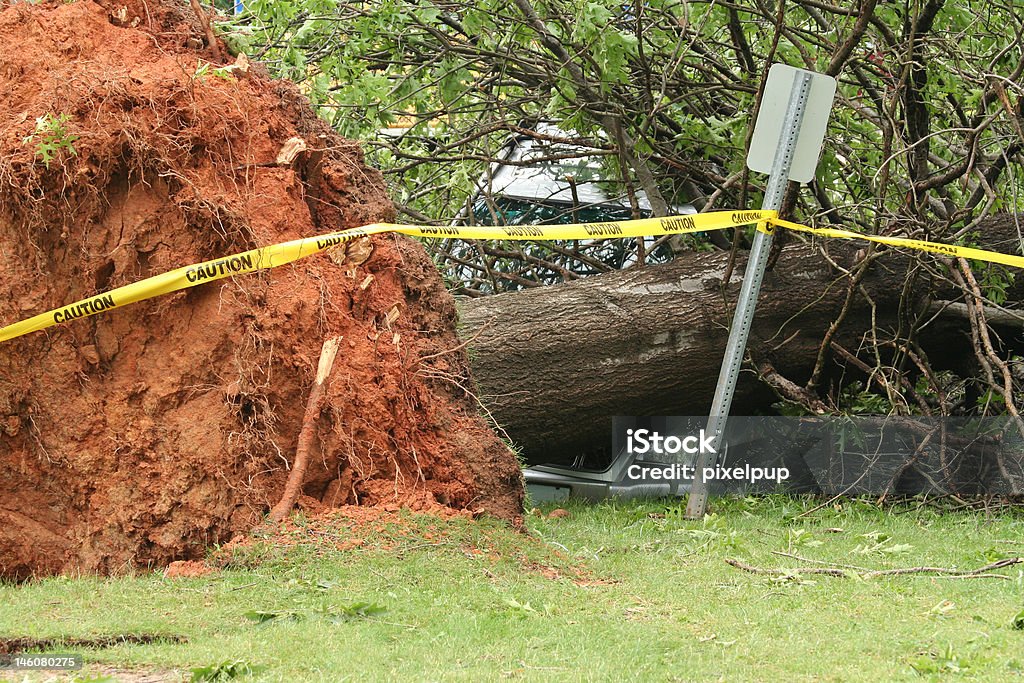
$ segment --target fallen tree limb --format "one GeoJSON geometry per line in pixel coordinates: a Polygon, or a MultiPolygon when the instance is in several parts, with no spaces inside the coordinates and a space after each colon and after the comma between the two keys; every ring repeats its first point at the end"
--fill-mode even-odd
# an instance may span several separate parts
{"type": "Polygon", "coordinates": [[[305,408],[302,426],[297,442],[295,459],[281,499],[269,513],[269,522],[279,523],[285,519],[292,509],[302,489],[303,482],[309,459],[309,450],[316,433],[316,424],[320,415],[323,402],[323,386],[333,367],[341,337],[334,337],[324,342],[319,359],[317,373],[305,408]]]}
{"type": "MultiPolygon", "coordinates": [[[[1024,323],[1024,315],[1016,311],[990,305],[981,307],[987,322],[993,325],[1000,325],[1020,328],[1024,323]]],[[[970,310],[967,303],[946,301],[936,301],[929,305],[929,313],[935,315],[944,314],[958,317],[965,320],[970,320],[970,310]]]]}
{"type": "MultiPolygon", "coordinates": [[[[923,575],[946,578],[996,578],[1007,579],[1011,577],[987,573],[1024,562],[1024,557],[1014,557],[997,561],[973,570],[960,570],[949,568],[924,566],[881,570],[862,571],[847,566],[817,567],[801,567],[782,569],[756,567],[732,558],[726,558],[726,564],[753,574],[776,576],[792,576],[802,574],[814,574],[845,578],[855,574],[867,579],[886,576],[923,575]]],[[[813,561],[791,555],[786,555],[804,561],[813,561]]]]}
{"type": "Polygon", "coordinates": [[[761,362],[756,364],[757,370],[761,379],[781,396],[796,403],[807,406],[812,409],[815,414],[823,415],[829,412],[828,406],[809,390],[796,384],[776,371],[771,362],[761,362]]]}
{"type": "Polygon", "coordinates": [[[825,575],[839,577],[847,577],[851,570],[828,567],[805,567],[790,569],[785,569],[763,568],[747,564],[732,558],[728,558],[724,561],[729,565],[750,573],[775,576],[793,576],[799,574],[806,574],[825,575]]]}
{"type": "Polygon", "coordinates": [[[808,558],[793,554],[781,551],[772,551],[772,554],[798,560],[798,561],[827,566],[835,568],[840,568],[853,570],[859,572],[873,571],[869,568],[853,565],[834,563],[808,558]]]}

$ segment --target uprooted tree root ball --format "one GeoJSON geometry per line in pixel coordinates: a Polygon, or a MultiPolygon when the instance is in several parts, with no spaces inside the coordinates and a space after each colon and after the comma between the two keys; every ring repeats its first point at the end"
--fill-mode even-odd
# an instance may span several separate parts
{"type": "MultiPolygon", "coordinates": [[[[404,237],[387,235],[350,243],[332,252],[259,274],[227,279],[0,343],[0,578],[76,570],[110,572],[203,557],[206,548],[257,526],[282,494],[323,340],[341,336],[340,349],[329,378],[300,502],[308,506],[381,505],[487,513],[516,523],[522,513],[522,484],[517,460],[480,416],[455,328],[455,305],[421,246],[404,237]]],[[[270,80],[257,65],[216,63],[187,4],[80,2],[35,4],[0,2],[0,36],[8,46],[0,55],[0,316],[4,324],[167,270],[263,245],[393,218],[380,174],[364,166],[359,148],[331,133],[292,84],[270,80]]]]}

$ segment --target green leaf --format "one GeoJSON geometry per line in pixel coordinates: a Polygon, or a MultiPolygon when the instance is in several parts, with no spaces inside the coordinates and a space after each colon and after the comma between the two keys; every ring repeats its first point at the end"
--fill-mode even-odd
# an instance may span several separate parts
{"type": "Polygon", "coordinates": [[[192,675],[190,680],[194,683],[205,681],[221,681],[253,675],[262,672],[266,667],[253,665],[242,660],[233,660],[191,669],[192,675]]]}
{"type": "Polygon", "coordinates": [[[244,616],[250,620],[262,624],[280,618],[286,618],[294,620],[298,620],[302,617],[298,612],[286,610],[284,611],[273,611],[251,610],[244,613],[244,616]]]}
{"type": "Polygon", "coordinates": [[[374,603],[362,602],[358,602],[353,604],[335,609],[329,609],[325,611],[325,616],[333,623],[340,623],[357,619],[367,618],[379,615],[387,612],[387,608],[374,603]]]}
{"type": "Polygon", "coordinates": [[[900,544],[897,544],[880,549],[878,552],[890,554],[900,554],[908,552],[913,549],[913,545],[904,543],[900,544]]]}

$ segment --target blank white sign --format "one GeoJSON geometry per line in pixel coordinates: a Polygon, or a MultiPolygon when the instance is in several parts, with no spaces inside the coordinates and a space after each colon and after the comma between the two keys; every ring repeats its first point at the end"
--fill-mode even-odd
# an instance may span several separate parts
{"type": "Polygon", "coordinates": [[[812,181],[820,155],[837,84],[833,77],[781,64],[774,64],[770,69],[763,100],[756,123],[747,158],[747,166],[755,172],[770,173],[783,130],[783,124],[795,76],[799,72],[810,74],[812,81],[789,176],[790,180],[805,183],[812,181]]]}

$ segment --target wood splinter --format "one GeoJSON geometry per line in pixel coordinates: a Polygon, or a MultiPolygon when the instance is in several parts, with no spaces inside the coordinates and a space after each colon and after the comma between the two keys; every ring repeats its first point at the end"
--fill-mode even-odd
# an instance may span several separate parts
{"type": "Polygon", "coordinates": [[[291,511],[301,491],[309,459],[309,451],[316,434],[316,425],[321,411],[323,400],[323,386],[333,367],[334,362],[342,337],[338,336],[325,341],[321,350],[316,377],[308,398],[304,413],[302,426],[298,438],[294,462],[281,499],[271,511],[268,520],[276,525],[284,520],[291,511]]]}

